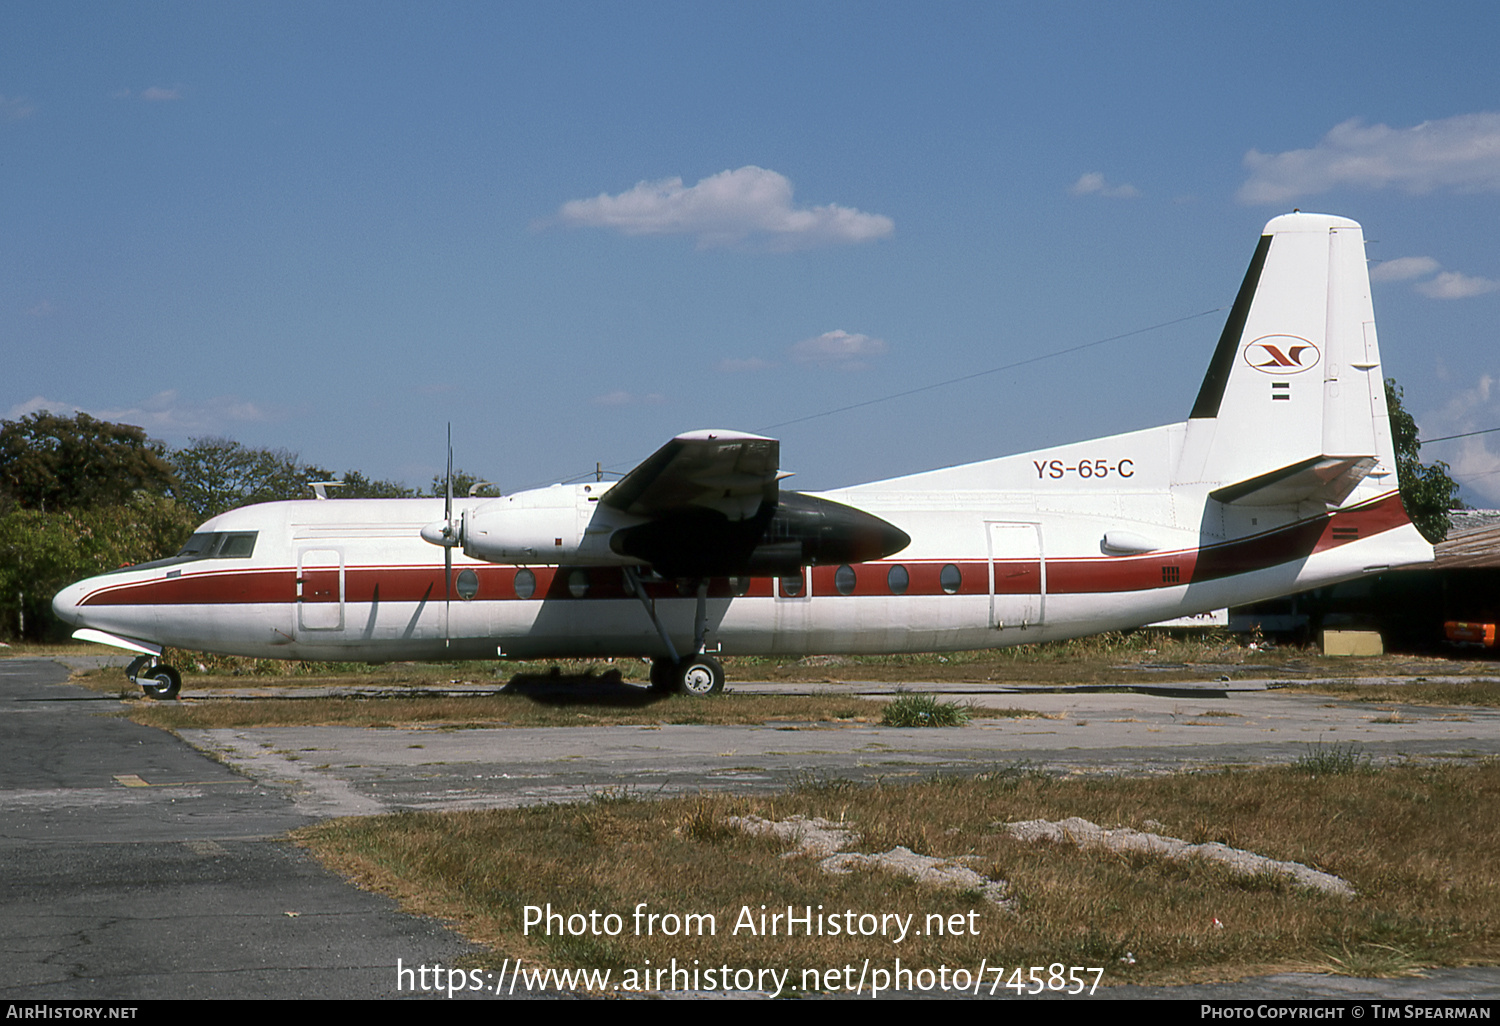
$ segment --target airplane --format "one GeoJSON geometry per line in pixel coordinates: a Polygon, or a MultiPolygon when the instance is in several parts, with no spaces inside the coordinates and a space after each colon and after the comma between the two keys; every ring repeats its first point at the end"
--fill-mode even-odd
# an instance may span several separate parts
{"type": "Polygon", "coordinates": [[[251,657],[366,661],[649,657],[653,687],[707,696],[725,687],[721,654],[785,656],[973,650],[1081,636],[1275,597],[1434,558],[1401,504],[1361,228],[1346,218],[1293,211],[1266,224],[1185,422],[815,494],[784,490],[778,440],[733,430],[694,431],[677,436],[618,481],[559,485],[491,498],[424,499],[272,502],[235,509],[203,523],[176,556],[79,581],[57,594],[53,610],[83,638],[138,653],[127,674],[152,698],[176,698],[182,676],[160,660],[163,646],[251,657]]]}

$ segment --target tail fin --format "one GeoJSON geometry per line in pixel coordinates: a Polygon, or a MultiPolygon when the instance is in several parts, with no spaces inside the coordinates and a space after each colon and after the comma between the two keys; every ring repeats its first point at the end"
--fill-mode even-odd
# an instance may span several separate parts
{"type": "Polygon", "coordinates": [[[1396,469],[1361,229],[1355,221],[1327,215],[1295,213],[1274,218],[1266,225],[1190,415],[1175,478],[1176,485],[1207,484],[1220,502],[1264,506],[1319,501],[1335,507],[1354,495],[1357,501],[1397,489],[1396,469]]]}

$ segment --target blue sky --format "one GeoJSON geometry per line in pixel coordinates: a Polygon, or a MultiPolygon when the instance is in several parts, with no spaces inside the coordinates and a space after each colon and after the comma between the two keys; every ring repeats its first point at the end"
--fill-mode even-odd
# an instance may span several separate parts
{"type": "MultiPolygon", "coordinates": [[[[776,434],[794,487],[831,487],[1184,419],[1263,223],[1293,206],[1350,216],[1366,225],[1384,360],[1428,438],[1500,425],[1500,249],[1500,73],[1492,53],[1500,9],[1488,4],[274,3],[15,3],[0,7],[0,417],[49,407],[138,424],[173,445],[210,434],[297,451],[310,462],[423,485],[444,466],[445,425],[452,421],[457,464],[513,490],[640,460],[678,431],[717,426],[776,434]],[[841,413],[814,415],[1129,333],[1120,340],[841,413]]],[[[1448,460],[1472,502],[1500,506],[1500,433],[1428,447],[1423,456],[1448,460]]]]}

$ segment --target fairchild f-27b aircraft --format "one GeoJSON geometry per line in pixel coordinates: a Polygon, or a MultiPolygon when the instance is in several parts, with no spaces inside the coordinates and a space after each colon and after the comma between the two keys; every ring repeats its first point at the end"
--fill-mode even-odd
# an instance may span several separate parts
{"type": "Polygon", "coordinates": [[[1261,600],[1433,558],[1401,505],[1360,225],[1341,217],[1293,212],[1266,224],[1186,422],[817,494],[783,491],[777,440],[716,429],[679,435],[617,482],[558,485],[496,498],[272,502],[233,510],[203,524],[176,557],[83,580],[57,594],[53,609],[83,637],[137,652],[129,675],[155,697],[173,698],[182,684],[177,670],[158,661],[163,646],[263,658],[379,661],[460,658],[650,657],[653,685],[702,695],[722,690],[725,674],[715,654],[885,653],[976,649],[1079,636],[1261,600]]]}

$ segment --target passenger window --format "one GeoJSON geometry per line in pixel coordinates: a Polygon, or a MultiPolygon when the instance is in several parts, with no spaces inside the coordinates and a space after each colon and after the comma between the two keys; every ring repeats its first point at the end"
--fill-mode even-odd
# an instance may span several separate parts
{"type": "Polygon", "coordinates": [[[586,570],[578,569],[571,572],[568,579],[568,589],[571,595],[576,598],[583,598],[587,593],[590,582],[586,570]]]}
{"type": "Polygon", "coordinates": [[[747,576],[733,576],[728,578],[728,586],[730,591],[733,596],[739,597],[747,595],[749,591],[751,583],[751,578],[747,576]]]}
{"type": "Polygon", "coordinates": [[[479,584],[478,577],[474,570],[465,568],[457,576],[455,582],[455,589],[461,599],[466,601],[471,600],[477,595],[479,584]]]}
{"type": "Polygon", "coordinates": [[[906,593],[909,587],[909,574],[905,567],[899,564],[891,567],[888,576],[888,587],[892,594],[901,595],[906,593]]]}
{"type": "Polygon", "coordinates": [[[834,577],[835,588],[840,595],[849,595],[853,593],[856,586],[856,572],[848,565],[841,565],[836,571],[834,577]]]}
{"type": "Polygon", "coordinates": [[[536,585],[536,579],[534,573],[528,569],[523,568],[516,572],[514,583],[515,590],[518,598],[523,599],[529,599],[534,596],[536,585]]]}
{"type": "Polygon", "coordinates": [[[782,595],[786,597],[800,597],[804,591],[804,581],[802,575],[800,574],[783,576],[780,580],[782,595]]]}
{"type": "Polygon", "coordinates": [[[940,584],[944,592],[948,594],[957,594],[962,586],[962,575],[960,570],[955,564],[947,564],[942,569],[940,575],[940,584]]]}

